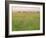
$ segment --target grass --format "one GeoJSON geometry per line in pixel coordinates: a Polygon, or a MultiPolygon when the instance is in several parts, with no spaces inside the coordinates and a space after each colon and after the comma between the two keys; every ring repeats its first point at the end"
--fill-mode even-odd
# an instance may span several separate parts
{"type": "Polygon", "coordinates": [[[18,13],[13,13],[12,16],[12,31],[20,31],[33,30],[39,30],[40,28],[40,13],[35,12],[37,13],[34,12],[32,13],[27,12],[29,13],[24,13],[26,12],[22,13],[16,12],[18,13]]]}

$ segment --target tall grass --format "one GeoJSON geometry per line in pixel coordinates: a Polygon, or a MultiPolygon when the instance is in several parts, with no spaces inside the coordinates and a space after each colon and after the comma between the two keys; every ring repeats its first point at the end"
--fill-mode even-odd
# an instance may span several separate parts
{"type": "Polygon", "coordinates": [[[15,12],[13,13],[12,14],[12,31],[19,31],[32,30],[39,30],[40,28],[40,12],[36,13],[38,12],[32,12],[34,13],[29,12],[31,13],[27,12],[28,13],[24,12],[15,12]]]}

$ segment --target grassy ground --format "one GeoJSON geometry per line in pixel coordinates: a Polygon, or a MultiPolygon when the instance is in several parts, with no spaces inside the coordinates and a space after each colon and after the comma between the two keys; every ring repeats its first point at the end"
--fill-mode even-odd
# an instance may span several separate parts
{"type": "Polygon", "coordinates": [[[12,31],[18,31],[31,30],[39,30],[40,28],[40,17],[39,13],[20,13],[16,12],[18,13],[13,13],[12,16],[12,31]]]}

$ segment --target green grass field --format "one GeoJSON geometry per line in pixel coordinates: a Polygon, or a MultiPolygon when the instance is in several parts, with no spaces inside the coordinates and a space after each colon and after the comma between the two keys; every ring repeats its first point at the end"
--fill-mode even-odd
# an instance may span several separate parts
{"type": "Polygon", "coordinates": [[[23,12],[25,13],[21,13],[17,12],[18,13],[12,13],[12,31],[22,31],[35,30],[40,30],[40,13],[35,12],[37,13],[34,12],[32,13],[26,12],[28,13],[23,12]]]}

